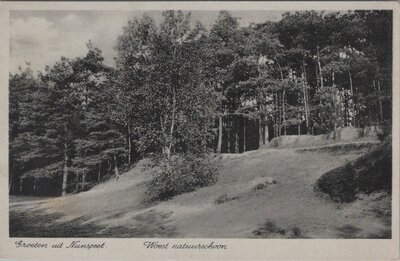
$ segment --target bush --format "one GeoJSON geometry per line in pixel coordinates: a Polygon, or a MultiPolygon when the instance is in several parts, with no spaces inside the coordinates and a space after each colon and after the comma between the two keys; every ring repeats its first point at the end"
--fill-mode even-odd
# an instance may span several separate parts
{"type": "Polygon", "coordinates": [[[329,194],[331,198],[335,201],[340,202],[349,202],[354,200],[356,196],[356,186],[354,181],[355,177],[355,171],[353,166],[349,162],[344,166],[339,167],[321,176],[321,178],[317,181],[316,186],[314,190],[329,194]]]}
{"type": "Polygon", "coordinates": [[[211,157],[207,155],[183,154],[171,156],[169,159],[165,157],[159,156],[153,158],[151,166],[152,170],[153,178],[147,185],[147,195],[151,201],[158,200],[165,200],[180,194],[193,191],[198,188],[214,184],[216,182],[217,174],[217,165],[211,157]]]}
{"type": "Polygon", "coordinates": [[[392,127],[390,123],[386,121],[381,125],[381,131],[377,133],[377,137],[381,142],[385,141],[385,140],[391,133],[391,127],[392,127]]]}
{"type": "Polygon", "coordinates": [[[223,194],[216,199],[215,202],[217,204],[221,204],[237,199],[237,197],[231,197],[227,195],[229,194],[225,193],[223,194]]]}
{"type": "Polygon", "coordinates": [[[263,238],[276,237],[276,236],[281,237],[285,235],[286,234],[286,230],[279,227],[278,227],[274,221],[267,221],[266,223],[259,228],[253,231],[253,234],[263,237],[263,238]]]}
{"type": "Polygon", "coordinates": [[[378,191],[391,191],[392,183],[392,144],[391,146],[390,135],[384,142],[363,156],[352,162],[332,170],[322,175],[317,181],[314,188],[315,192],[322,192],[328,194],[333,201],[344,202],[350,202],[356,199],[356,195],[361,192],[367,194],[378,191]]]}

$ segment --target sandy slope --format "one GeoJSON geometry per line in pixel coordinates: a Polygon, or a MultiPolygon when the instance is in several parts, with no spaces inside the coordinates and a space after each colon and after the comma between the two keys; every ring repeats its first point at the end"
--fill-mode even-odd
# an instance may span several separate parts
{"type": "Polygon", "coordinates": [[[301,236],[311,238],[390,237],[390,197],[377,193],[348,204],[339,204],[316,195],[313,191],[314,182],[324,173],[360,156],[366,150],[365,146],[356,146],[353,150],[347,149],[341,152],[318,149],[307,151],[287,148],[283,149],[266,148],[238,155],[223,155],[218,182],[213,186],[200,189],[194,192],[180,195],[168,201],[150,205],[145,203],[145,182],[150,177],[143,167],[143,162],[129,172],[122,175],[118,181],[112,181],[99,185],[90,191],[61,198],[30,202],[19,202],[10,204],[12,226],[15,230],[12,234],[16,236],[31,235],[58,236],[61,232],[63,236],[138,237],[229,237],[233,238],[256,237],[289,237],[291,233],[252,233],[269,221],[280,229],[288,232],[295,228],[301,230],[301,236]],[[262,181],[264,177],[272,177],[278,182],[261,190],[255,190],[255,186],[262,181]],[[221,204],[216,204],[215,200],[224,193],[237,199],[221,204]],[[30,222],[21,216],[28,211],[30,218],[47,221],[30,225],[20,225],[30,222]]]}

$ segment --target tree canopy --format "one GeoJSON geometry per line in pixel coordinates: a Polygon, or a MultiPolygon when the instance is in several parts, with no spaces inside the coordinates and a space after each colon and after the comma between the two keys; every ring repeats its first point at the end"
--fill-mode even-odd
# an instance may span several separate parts
{"type": "MultiPolygon", "coordinates": [[[[190,12],[168,10],[163,12],[160,24],[147,15],[131,20],[124,26],[115,43],[115,67],[106,66],[101,50],[88,41],[86,56],[61,59],[37,74],[28,68],[9,75],[10,120],[9,125],[10,151],[10,193],[57,194],[83,190],[104,179],[119,175],[118,167],[124,168],[147,155],[158,154],[169,158],[176,154],[202,154],[221,151],[223,117],[238,115],[256,121],[259,127],[260,143],[265,143],[267,131],[269,139],[283,135],[323,134],[345,126],[363,127],[391,122],[392,58],[392,12],[383,10],[336,12],[301,11],[284,13],[279,21],[240,26],[240,20],[228,11],[221,11],[212,25],[207,27],[191,19],[190,12]],[[34,187],[25,191],[23,182],[31,182],[34,187]],[[55,189],[44,190],[43,179],[55,189]]],[[[232,135],[240,135],[238,124],[233,124],[229,130],[232,135]]]]}

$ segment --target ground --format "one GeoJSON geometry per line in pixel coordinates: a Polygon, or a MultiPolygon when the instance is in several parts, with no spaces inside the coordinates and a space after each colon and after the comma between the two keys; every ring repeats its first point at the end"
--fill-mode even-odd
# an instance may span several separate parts
{"type": "Polygon", "coordinates": [[[10,236],[15,237],[153,237],[228,238],[374,238],[391,238],[391,196],[381,192],[361,196],[353,203],[336,203],[325,196],[317,194],[313,189],[316,180],[323,174],[330,170],[356,159],[376,145],[368,141],[352,143],[332,144],[307,148],[263,148],[241,154],[226,154],[219,157],[221,163],[218,180],[215,185],[199,189],[195,192],[182,194],[164,202],[150,203],[146,202],[145,185],[150,176],[144,167],[145,161],[139,162],[136,167],[121,176],[119,180],[111,180],[97,186],[86,192],[61,198],[35,199],[10,197],[10,236]],[[256,188],[267,176],[278,182],[256,190],[256,188]],[[226,193],[225,202],[215,201],[226,193]]]}

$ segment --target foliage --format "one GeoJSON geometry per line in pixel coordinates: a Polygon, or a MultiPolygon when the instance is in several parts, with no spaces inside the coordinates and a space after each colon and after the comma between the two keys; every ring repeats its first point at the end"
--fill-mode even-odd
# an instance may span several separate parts
{"type": "Polygon", "coordinates": [[[354,168],[349,161],[345,166],[335,169],[325,174],[317,181],[316,186],[316,190],[326,193],[328,193],[331,198],[336,201],[343,202],[348,202],[352,201],[356,198],[356,194],[355,175],[356,174],[354,168]]]}
{"type": "Polygon", "coordinates": [[[328,194],[333,200],[341,202],[349,202],[355,200],[357,193],[363,192],[368,194],[374,192],[383,190],[386,191],[391,191],[392,187],[392,157],[391,153],[392,147],[389,140],[386,141],[353,162],[349,162],[344,166],[339,167],[331,171],[326,173],[319,178],[315,186],[314,190],[328,194]]]}
{"type": "Polygon", "coordinates": [[[10,193],[19,193],[20,178],[28,178],[36,180],[51,179],[58,184],[63,176],[67,178],[58,190],[100,181],[103,177],[118,173],[118,166],[131,164],[138,159],[152,153],[158,155],[161,164],[154,181],[156,198],[166,198],[186,190],[181,185],[188,183],[189,188],[202,186],[212,181],[190,180],[189,169],[196,165],[204,172],[194,175],[212,177],[212,167],[206,168],[207,153],[213,150],[222,125],[215,128],[218,119],[227,114],[241,114],[245,117],[259,120],[259,131],[254,135],[265,141],[262,132],[268,129],[269,139],[282,135],[328,133],[340,126],[352,126],[359,127],[384,125],[380,140],[388,136],[391,125],[392,83],[392,12],[384,10],[361,10],[345,12],[324,12],[310,11],[286,12],[279,21],[240,26],[240,20],[228,11],[221,11],[213,24],[209,27],[192,21],[190,12],[166,10],[158,24],[147,15],[127,22],[116,40],[116,67],[105,66],[102,51],[89,42],[86,55],[74,58],[62,57],[53,65],[36,74],[29,69],[11,74],[9,79],[10,93],[9,135],[10,139],[10,193]],[[181,183],[177,173],[186,175],[181,183]],[[177,184],[176,189],[165,184],[177,184]]]}
{"type": "Polygon", "coordinates": [[[338,114],[338,111],[340,104],[337,103],[337,99],[338,92],[337,88],[333,87],[325,87],[322,89],[318,90],[315,96],[316,101],[315,112],[316,115],[313,117],[314,121],[314,126],[316,133],[328,133],[336,128],[334,127],[341,125],[340,118],[338,114]]]}
{"type": "Polygon", "coordinates": [[[166,154],[171,154],[173,150],[177,152],[195,151],[204,150],[209,135],[208,130],[212,122],[213,109],[216,99],[211,86],[206,82],[202,71],[204,62],[200,55],[201,45],[201,26],[197,25],[192,31],[190,27],[190,13],[185,14],[181,11],[166,11],[162,14],[164,19],[158,29],[149,17],[144,16],[141,20],[135,20],[128,23],[118,40],[117,47],[120,67],[118,73],[122,75],[121,86],[131,86],[128,95],[134,100],[127,104],[135,106],[130,114],[125,114],[126,122],[135,122],[135,128],[138,138],[139,151],[145,152],[151,150],[161,151],[166,154]],[[138,79],[124,78],[126,75],[137,75],[138,79]],[[126,46],[131,49],[126,55],[126,46]]]}
{"type": "Polygon", "coordinates": [[[185,153],[187,154],[179,154],[172,156],[169,158],[161,156],[154,159],[152,168],[153,174],[153,178],[147,186],[148,191],[147,192],[150,200],[166,200],[177,195],[187,192],[190,192],[202,187],[214,184],[217,179],[217,166],[215,161],[208,155],[191,154],[185,153]]]}
{"type": "Polygon", "coordinates": [[[385,121],[381,124],[383,125],[380,125],[381,131],[380,130],[377,134],[378,139],[382,142],[386,140],[392,133],[392,128],[391,124],[387,121],[385,121]]]}

